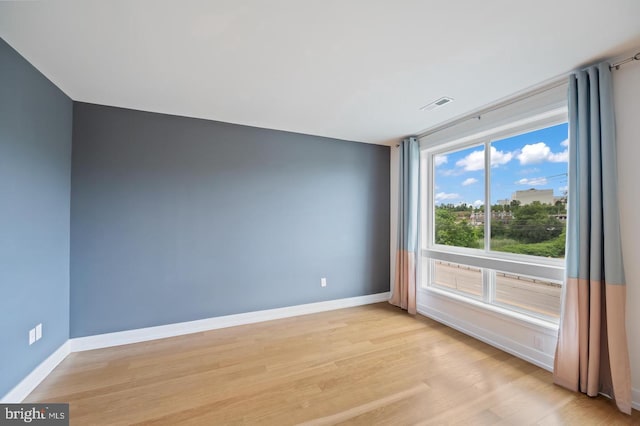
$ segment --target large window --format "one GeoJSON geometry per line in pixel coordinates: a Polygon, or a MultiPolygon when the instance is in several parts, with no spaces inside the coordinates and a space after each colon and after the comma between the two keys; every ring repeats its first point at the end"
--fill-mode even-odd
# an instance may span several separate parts
{"type": "Polygon", "coordinates": [[[423,151],[423,196],[427,201],[423,207],[423,286],[510,310],[553,321],[559,317],[561,288],[564,268],[567,210],[568,128],[565,111],[556,111],[543,117],[534,117],[474,137],[470,137],[423,151]]]}

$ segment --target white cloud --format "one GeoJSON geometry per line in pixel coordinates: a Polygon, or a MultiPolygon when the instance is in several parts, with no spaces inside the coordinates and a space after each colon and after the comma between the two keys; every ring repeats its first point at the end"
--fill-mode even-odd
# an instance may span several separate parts
{"type": "Polygon", "coordinates": [[[567,191],[568,191],[568,186],[562,186],[557,189],[561,192],[559,193],[563,193],[567,191]]]}
{"type": "MultiPolygon", "coordinates": [[[[484,169],[484,149],[472,152],[462,159],[456,162],[456,166],[461,167],[466,171],[475,171],[484,169]]],[[[491,150],[491,167],[496,167],[508,163],[513,158],[513,154],[510,152],[497,151],[492,145],[491,150]]]]}
{"type": "Polygon", "coordinates": [[[569,156],[568,150],[565,150],[559,153],[552,153],[549,157],[548,161],[553,162],[568,162],[569,158],[568,154],[569,156]]]}
{"type": "Polygon", "coordinates": [[[467,186],[478,182],[479,181],[475,178],[466,178],[462,183],[463,186],[467,186]]]}
{"type": "Polygon", "coordinates": [[[535,144],[528,144],[523,147],[521,151],[517,156],[518,159],[522,165],[529,164],[534,164],[544,162],[551,152],[550,148],[543,142],[540,142],[535,144]]]}
{"type": "Polygon", "coordinates": [[[548,180],[544,177],[538,177],[536,178],[530,178],[532,179],[525,178],[521,179],[514,183],[521,185],[535,186],[539,186],[546,185],[548,180]]]}
{"type": "Polygon", "coordinates": [[[498,165],[502,165],[508,163],[513,158],[513,154],[510,152],[497,151],[495,147],[491,147],[491,167],[497,167],[498,165]]]}
{"type": "Polygon", "coordinates": [[[516,156],[521,165],[536,164],[546,161],[553,162],[568,162],[568,150],[558,153],[553,153],[550,148],[543,142],[537,142],[539,143],[525,145],[517,156],[516,156]]]}
{"type": "Polygon", "coordinates": [[[569,141],[570,140],[566,139],[559,144],[564,147],[568,147],[569,145],[569,141]]]}
{"type": "Polygon", "coordinates": [[[477,208],[483,205],[485,203],[481,200],[477,200],[472,203],[472,205],[476,208],[477,208]]]}
{"type": "Polygon", "coordinates": [[[437,167],[448,162],[448,159],[446,155],[436,155],[434,158],[434,162],[436,167],[437,167]]]}
{"type": "Polygon", "coordinates": [[[475,171],[484,169],[484,151],[474,151],[462,159],[456,162],[456,166],[461,167],[466,171],[475,171]]]}
{"type": "Polygon", "coordinates": [[[435,200],[438,201],[452,200],[460,198],[460,195],[456,193],[450,193],[440,192],[435,194],[435,200]]]}

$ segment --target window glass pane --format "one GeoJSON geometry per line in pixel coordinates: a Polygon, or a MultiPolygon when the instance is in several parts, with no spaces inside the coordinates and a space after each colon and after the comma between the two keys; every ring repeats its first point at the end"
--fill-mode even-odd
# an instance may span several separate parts
{"type": "Polygon", "coordinates": [[[483,248],[484,244],[484,146],[480,145],[465,149],[440,154],[433,156],[434,178],[434,220],[435,224],[434,243],[458,247],[483,248]]]}
{"type": "Polygon", "coordinates": [[[497,271],[495,280],[496,284],[496,302],[532,312],[539,315],[558,318],[560,313],[561,283],[546,280],[505,273],[497,271]]]}
{"type": "Polygon", "coordinates": [[[483,293],[482,284],[482,269],[474,267],[436,260],[432,260],[432,264],[433,278],[432,285],[447,289],[451,289],[477,298],[481,298],[483,293]]]}
{"type": "Polygon", "coordinates": [[[490,250],[554,258],[563,258],[565,253],[565,244],[568,158],[568,125],[565,123],[491,142],[491,229],[490,250]]]}

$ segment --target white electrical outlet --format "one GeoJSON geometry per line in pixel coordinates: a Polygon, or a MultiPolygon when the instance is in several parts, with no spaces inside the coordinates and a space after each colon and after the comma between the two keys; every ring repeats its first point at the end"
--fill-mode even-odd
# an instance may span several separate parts
{"type": "Polygon", "coordinates": [[[321,287],[325,287],[327,286],[327,282],[326,278],[321,278],[321,287]]]}
{"type": "Polygon", "coordinates": [[[29,331],[29,345],[32,345],[36,340],[36,332],[35,328],[34,328],[29,331]]]}
{"type": "Polygon", "coordinates": [[[37,325],[35,329],[36,341],[41,339],[42,337],[42,325],[41,323],[37,325]]]}

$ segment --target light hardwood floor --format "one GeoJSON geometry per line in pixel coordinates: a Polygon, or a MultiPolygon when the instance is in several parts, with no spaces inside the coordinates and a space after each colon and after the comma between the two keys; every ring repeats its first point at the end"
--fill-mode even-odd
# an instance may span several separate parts
{"type": "Polygon", "coordinates": [[[421,316],[413,317],[385,303],[193,334],[149,342],[70,354],[28,398],[27,402],[70,402],[71,425],[112,424],[192,424],[215,425],[227,424],[312,425],[336,424],[387,425],[423,424],[504,425],[583,425],[640,424],[640,414],[636,410],[631,417],[619,413],[612,402],[604,398],[589,398],[552,385],[551,373],[421,316]]]}

